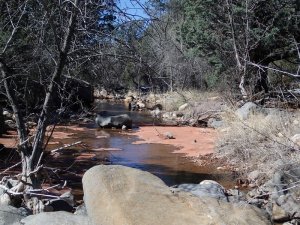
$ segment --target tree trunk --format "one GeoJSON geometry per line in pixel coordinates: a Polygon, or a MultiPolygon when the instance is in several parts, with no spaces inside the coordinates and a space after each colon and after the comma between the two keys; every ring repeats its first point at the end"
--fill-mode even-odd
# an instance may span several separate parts
{"type": "Polygon", "coordinates": [[[73,10],[70,16],[68,25],[66,29],[59,55],[59,58],[55,68],[49,85],[47,91],[36,129],[32,144],[30,142],[26,129],[25,122],[20,111],[20,108],[15,97],[14,92],[9,85],[9,81],[13,76],[9,73],[6,65],[3,59],[0,57],[0,71],[6,92],[7,97],[14,112],[19,140],[18,150],[20,154],[22,162],[22,176],[20,184],[15,189],[15,191],[22,191],[25,187],[26,189],[39,188],[40,186],[40,182],[36,175],[40,170],[42,155],[43,157],[45,135],[51,103],[52,98],[64,69],[67,60],[67,56],[70,49],[72,37],[74,36],[75,25],[78,12],[77,11],[78,0],[75,0],[73,10]]]}

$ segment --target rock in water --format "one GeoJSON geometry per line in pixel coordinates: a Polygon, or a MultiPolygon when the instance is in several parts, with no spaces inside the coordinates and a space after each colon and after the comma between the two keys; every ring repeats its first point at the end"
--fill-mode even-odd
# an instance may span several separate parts
{"type": "Polygon", "coordinates": [[[236,205],[208,197],[198,197],[185,192],[172,192],[170,188],[164,184],[164,182],[157,177],[149,173],[135,169],[117,165],[99,165],[88,170],[83,177],[84,198],[89,217],[95,225],[193,225],[218,224],[230,225],[234,224],[245,225],[254,225],[270,224],[258,209],[247,204],[241,205],[236,205]]]}
{"type": "Polygon", "coordinates": [[[132,128],[132,120],[127,114],[123,114],[114,116],[110,116],[105,112],[103,112],[98,114],[95,120],[96,124],[100,127],[105,128],[111,128],[113,127],[118,128],[122,128],[122,126],[127,126],[125,127],[129,129],[132,128]]]}

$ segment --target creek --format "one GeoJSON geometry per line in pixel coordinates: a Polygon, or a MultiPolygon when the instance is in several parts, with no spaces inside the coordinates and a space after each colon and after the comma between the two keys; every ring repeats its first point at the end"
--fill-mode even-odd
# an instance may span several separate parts
{"type": "Polygon", "coordinates": [[[114,164],[127,166],[147,171],[161,178],[166,184],[170,186],[183,183],[198,183],[204,180],[211,179],[220,183],[227,188],[232,188],[234,185],[232,174],[221,171],[216,169],[218,165],[213,164],[204,166],[200,166],[189,158],[186,157],[182,154],[172,153],[177,148],[171,145],[159,144],[132,144],[139,139],[134,133],[140,125],[151,125],[161,123],[158,121],[154,121],[150,115],[144,112],[128,112],[126,106],[122,103],[112,103],[99,101],[95,104],[95,112],[106,111],[113,115],[127,113],[132,117],[135,127],[130,131],[125,131],[109,129],[103,129],[97,128],[94,122],[84,123],[74,126],[59,126],[50,143],[50,149],[66,144],[73,143],[80,140],[84,145],[75,146],[69,149],[61,151],[59,155],[50,160],[50,166],[71,172],[67,174],[59,174],[61,180],[66,179],[71,181],[67,184],[75,190],[77,196],[81,197],[81,176],[86,170],[95,165],[102,164],[114,164]],[[134,135],[127,135],[130,133],[134,135]]]}

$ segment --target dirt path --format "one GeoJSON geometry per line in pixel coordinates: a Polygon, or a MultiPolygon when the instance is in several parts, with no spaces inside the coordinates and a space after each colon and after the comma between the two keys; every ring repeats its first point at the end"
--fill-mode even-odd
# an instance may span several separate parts
{"type": "Polygon", "coordinates": [[[136,131],[130,134],[136,135],[141,139],[132,144],[152,143],[167,144],[172,145],[179,149],[173,152],[179,153],[183,153],[187,155],[185,156],[196,157],[203,155],[210,154],[214,152],[214,150],[217,133],[216,131],[212,129],[191,127],[172,127],[150,126],[144,126],[146,127],[141,127],[136,131]],[[175,139],[166,139],[164,133],[171,132],[175,139]]]}

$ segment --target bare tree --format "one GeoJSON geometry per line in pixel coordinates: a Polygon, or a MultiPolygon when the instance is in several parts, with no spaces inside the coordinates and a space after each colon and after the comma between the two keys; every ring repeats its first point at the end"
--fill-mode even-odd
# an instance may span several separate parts
{"type": "Polygon", "coordinates": [[[0,72],[6,96],[15,116],[19,142],[17,151],[20,153],[22,164],[22,172],[20,177],[20,183],[11,190],[13,192],[20,192],[40,187],[40,181],[37,175],[43,166],[42,161],[45,149],[45,142],[46,129],[49,124],[49,119],[56,116],[56,106],[53,101],[59,90],[61,82],[62,76],[73,70],[75,65],[86,56],[91,54],[97,49],[101,49],[101,42],[106,33],[109,29],[99,22],[101,13],[105,14],[113,5],[113,1],[89,1],[85,0],[57,1],[37,0],[31,1],[0,1],[1,14],[0,19],[1,27],[3,35],[0,40],[0,72]],[[20,101],[16,83],[25,77],[34,80],[37,75],[40,84],[46,87],[36,129],[31,137],[27,131],[25,123],[24,114],[20,101]]]}

